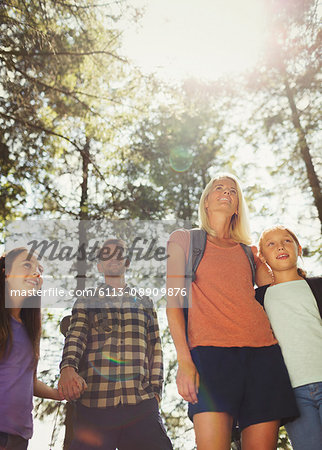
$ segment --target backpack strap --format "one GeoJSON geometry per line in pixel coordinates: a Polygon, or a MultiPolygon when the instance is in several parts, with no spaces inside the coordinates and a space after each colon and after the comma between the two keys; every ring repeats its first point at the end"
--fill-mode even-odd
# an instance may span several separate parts
{"type": "Polygon", "coordinates": [[[254,287],[255,281],[256,266],[253,253],[251,247],[245,244],[241,243],[240,244],[244,251],[247,257],[251,268],[252,274],[252,281],[254,287]]]}
{"type": "Polygon", "coordinates": [[[184,298],[184,304],[183,309],[185,321],[185,328],[187,340],[188,340],[188,319],[189,297],[190,288],[191,284],[195,279],[196,272],[200,262],[204,254],[205,249],[206,245],[207,235],[205,231],[197,228],[189,230],[190,235],[190,239],[189,252],[188,259],[185,268],[185,284],[186,294],[184,298]]]}
{"type": "Polygon", "coordinates": [[[203,257],[206,245],[207,235],[205,231],[197,228],[189,230],[190,235],[190,239],[189,252],[188,259],[185,268],[185,282],[186,294],[185,299],[184,308],[188,308],[188,303],[190,287],[192,282],[195,281],[197,269],[202,258],[203,257]]]}
{"type": "MultiPolygon", "coordinates": [[[[191,279],[190,284],[195,281],[196,273],[197,269],[202,258],[203,257],[206,245],[207,235],[206,231],[199,229],[190,229],[190,240],[189,255],[187,265],[188,272],[191,266],[191,279]]],[[[186,272],[186,276],[189,280],[189,277],[186,272]]]]}

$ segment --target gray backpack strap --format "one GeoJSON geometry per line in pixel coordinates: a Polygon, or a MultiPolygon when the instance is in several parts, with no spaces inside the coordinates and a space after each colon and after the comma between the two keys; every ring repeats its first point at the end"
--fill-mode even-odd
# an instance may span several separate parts
{"type": "Polygon", "coordinates": [[[193,228],[190,232],[190,237],[191,267],[192,272],[191,277],[191,282],[195,281],[196,277],[196,273],[201,260],[205,251],[207,239],[207,234],[205,230],[201,230],[198,228],[193,228]]]}
{"type": "Polygon", "coordinates": [[[251,247],[245,244],[241,243],[240,244],[244,251],[247,257],[251,268],[252,274],[252,280],[253,286],[255,283],[255,278],[256,266],[253,253],[251,247]]]}
{"type": "Polygon", "coordinates": [[[195,280],[196,272],[205,250],[207,235],[205,231],[200,229],[189,229],[190,237],[190,242],[188,260],[186,266],[185,275],[186,279],[185,288],[186,286],[187,298],[189,295],[189,291],[191,283],[195,280]]]}
{"type": "Polygon", "coordinates": [[[184,300],[184,315],[185,321],[186,335],[187,337],[188,317],[189,297],[189,293],[191,284],[195,279],[195,275],[200,262],[203,256],[205,249],[206,245],[207,235],[205,231],[200,229],[189,229],[190,235],[190,242],[188,259],[185,270],[185,282],[186,294],[184,300]]]}

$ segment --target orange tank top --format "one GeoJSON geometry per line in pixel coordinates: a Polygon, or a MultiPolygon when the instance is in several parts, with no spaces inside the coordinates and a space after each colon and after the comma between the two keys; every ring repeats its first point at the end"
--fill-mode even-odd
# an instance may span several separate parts
{"type": "MultiPolygon", "coordinates": [[[[191,301],[188,316],[188,337],[190,348],[198,346],[241,347],[258,347],[275,345],[277,341],[274,336],[267,316],[263,308],[255,299],[255,293],[252,283],[252,275],[250,265],[246,255],[240,244],[227,248],[222,248],[207,240],[205,251],[196,273],[196,278],[190,288],[191,301]]],[[[187,230],[177,230],[171,234],[169,241],[179,245],[183,248],[187,260],[191,236],[187,230]]],[[[256,261],[258,260],[256,247],[251,247],[256,261]]]]}

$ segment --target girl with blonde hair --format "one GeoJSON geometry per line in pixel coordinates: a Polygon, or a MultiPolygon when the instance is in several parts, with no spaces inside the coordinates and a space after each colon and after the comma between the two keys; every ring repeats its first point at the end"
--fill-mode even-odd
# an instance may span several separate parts
{"type": "Polygon", "coordinates": [[[321,355],[322,343],[322,277],[307,277],[305,271],[298,267],[298,258],[303,252],[297,237],[289,228],[279,225],[263,231],[259,241],[260,257],[272,270],[273,282],[256,290],[256,298],[263,305],[268,316],[275,335],[279,342],[290,377],[300,412],[300,417],[285,425],[294,450],[321,450],[322,446],[322,359],[321,355]]]}

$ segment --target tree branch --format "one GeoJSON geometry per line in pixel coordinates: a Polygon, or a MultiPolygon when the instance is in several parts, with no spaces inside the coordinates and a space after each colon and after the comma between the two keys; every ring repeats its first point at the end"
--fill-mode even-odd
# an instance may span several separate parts
{"type": "MultiPolygon", "coordinates": [[[[96,99],[100,100],[104,100],[123,106],[125,105],[121,102],[111,98],[105,97],[100,96],[80,91],[69,91],[69,90],[49,85],[27,74],[27,73],[16,67],[15,70],[21,74],[26,78],[39,85],[47,89],[55,91],[63,94],[67,96],[71,96],[73,98],[87,109],[96,114],[103,119],[105,119],[96,112],[92,108],[77,97],[77,95],[82,95],[87,97],[96,99]]],[[[129,105],[126,106],[138,112],[145,113],[142,109],[129,105]]]]}
{"type": "Polygon", "coordinates": [[[79,9],[89,9],[93,8],[106,7],[119,2],[120,1],[116,0],[109,2],[100,4],[84,5],[84,6],[82,5],[67,3],[59,1],[56,0],[56,3],[62,6],[79,9]]]}
{"type": "MultiPolygon", "coordinates": [[[[45,133],[53,136],[58,137],[66,141],[72,145],[83,155],[83,149],[78,146],[75,141],[73,141],[67,137],[59,133],[57,133],[51,130],[41,126],[24,120],[18,117],[13,117],[3,113],[0,110],[0,116],[4,117],[4,118],[18,122],[24,125],[29,128],[36,129],[45,133]]],[[[106,182],[106,179],[100,171],[96,163],[87,155],[84,156],[88,158],[88,160],[93,166],[99,176],[107,187],[115,189],[123,193],[123,191],[116,186],[112,186],[106,182]]]]}
{"type": "Polygon", "coordinates": [[[91,56],[101,54],[110,56],[124,63],[128,63],[127,59],[124,58],[107,51],[101,50],[103,51],[99,51],[75,52],[70,52],[66,51],[58,52],[36,52],[32,53],[24,51],[13,51],[15,50],[7,51],[0,48],[0,52],[5,55],[29,57],[39,56],[44,57],[49,56],[47,57],[54,56],[69,56],[74,57],[87,56],[91,56]]]}

